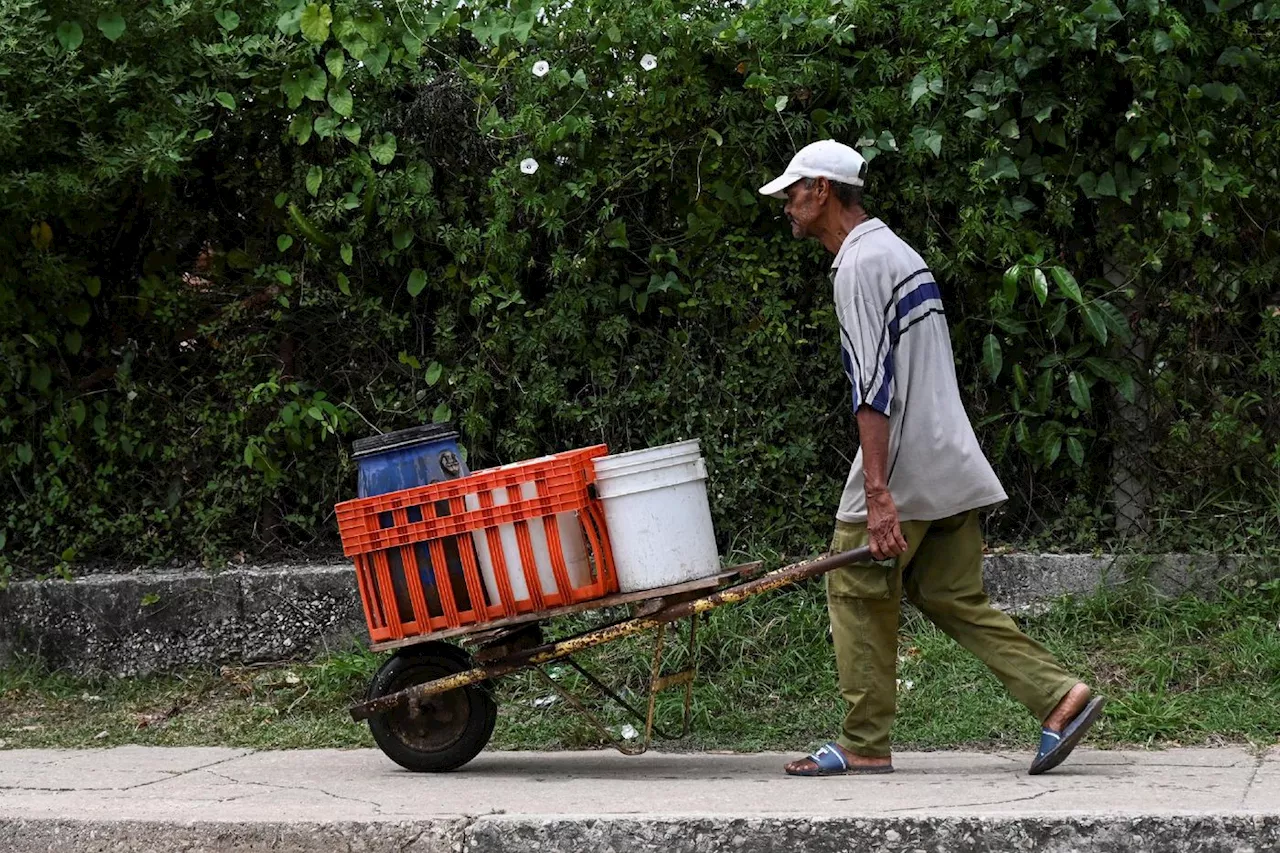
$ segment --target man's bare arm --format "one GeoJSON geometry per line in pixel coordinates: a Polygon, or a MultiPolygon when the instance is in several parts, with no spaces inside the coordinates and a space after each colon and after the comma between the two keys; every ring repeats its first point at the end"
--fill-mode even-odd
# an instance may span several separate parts
{"type": "Polygon", "coordinates": [[[862,451],[870,544],[873,557],[880,559],[895,557],[907,550],[907,544],[901,532],[897,510],[887,485],[889,440],[889,418],[869,406],[862,405],[856,414],[862,451]]]}

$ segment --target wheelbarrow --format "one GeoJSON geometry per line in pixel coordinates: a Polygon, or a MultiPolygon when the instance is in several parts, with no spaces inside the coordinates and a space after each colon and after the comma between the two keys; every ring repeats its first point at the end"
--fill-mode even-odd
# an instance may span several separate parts
{"type": "Polygon", "coordinates": [[[367,720],[377,745],[393,761],[414,772],[454,771],[482,752],[492,736],[497,710],[493,679],[531,669],[623,753],[637,756],[648,749],[656,735],[667,740],[671,736],[655,727],[656,698],[664,690],[684,688],[682,738],[690,732],[698,617],[717,608],[770,592],[848,565],[873,559],[865,547],[797,563],[761,575],[759,563],[741,565],[709,578],[661,588],[609,596],[506,618],[373,645],[374,650],[395,650],[371,681],[366,700],[349,709],[354,720],[367,720]],[[653,631],[654,644],[646,707],[643,711],[577,661],[574,656],[603,644],[653,631]],[[616,738],[584,701],[555,680],[546,669],[563,661],[644,728],[632,738],[616,738]],[[547,622],[558,617],[626,606],[631,616],[549,642],[542,635],[547,622]],[[679,632],[682,623],[688,646],[688,669],[666,673],[662,667],[668,629],[679,632]],[[464,641],[465,649],[446,640],[464,641]]]}

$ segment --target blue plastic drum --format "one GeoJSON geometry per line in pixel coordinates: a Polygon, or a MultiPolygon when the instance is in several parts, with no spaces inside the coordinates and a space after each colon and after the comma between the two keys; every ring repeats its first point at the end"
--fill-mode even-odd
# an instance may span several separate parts
{"type": "MultiPolygon", "coordinates": [[[[458,433],[450,423],[415,427],[355,441],[352,447],[358,473],[358,494],[361,498],[428,485],[470,475],[457,443],[458,433]]],[[[453,597],[459,612],[473,609],[459,553],[459,539],[463,547],[472,547],[468,537],[454,537],[443,543],[453,597]]],[[[444,616],[429,550],[425,544],[417,544],[414,549],[429,616],[444,616]]],[[[401,622],[414,622],[415,618],[407,587],[402,556],[399,548],[388,550],[388,560],[401,622]]],[[[423,521],[420,508],[410,507],[407,513],[409,523],[423,521]]],[[[394,526],[392,514],[388,512],[379,517],[383,527],[394,526]]],[[[450,515],[448,503],[441,501],[436,508],[438,515],[450,515]]]]}
{"type": "Polygon", "coordinates": [[[457,445],[458,433],[450,423],[415,427],[355,441],[351,447],[358,471],[358,495],[362,498],[458,478],[470,474],[457,445]]]}

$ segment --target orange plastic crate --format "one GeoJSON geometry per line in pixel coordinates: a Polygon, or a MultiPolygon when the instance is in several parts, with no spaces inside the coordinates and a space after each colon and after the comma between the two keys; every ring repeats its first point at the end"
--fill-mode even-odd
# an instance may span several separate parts
{"type": "Polygon", "coordinates": [[[588,491],[595,474],[591,459],[608,454],[607,446],[601,445],[474,473],[461,479],[344,502],[335,507],[345,554],[352,558],[372,642],[384,643],[598,598],[618,591],[601,503],[588,491]],[[584,534],[590,562],[590,581],[575,586],[566,562],[557,515],[574,512],[584,534]],[[546,588],[535,557],[534,526],[540,526],[550,564],[540,567],[554,577],[554,588],[546,588]],[[511,572],[522,578],[527,594],[517,599],[511,572]],[[477,539],[488,558],[490,584],[486,584],[477,539]],[[495,494],[505,496],[507,503],[495,502],[495,494]]]}

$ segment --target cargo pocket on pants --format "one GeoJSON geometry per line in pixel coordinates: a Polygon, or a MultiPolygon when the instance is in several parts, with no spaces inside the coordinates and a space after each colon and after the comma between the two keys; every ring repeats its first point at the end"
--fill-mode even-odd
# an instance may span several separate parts
{"type": "Polygon", "coordinates": [[[880,563],[865,563],[845,567],[832,571],[827,577],[827,591],[829,596],[870,600],[884,600],[890,598],[890,573],[894,571],[893,566],[880,563]]]}

